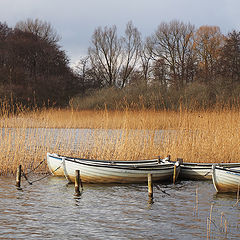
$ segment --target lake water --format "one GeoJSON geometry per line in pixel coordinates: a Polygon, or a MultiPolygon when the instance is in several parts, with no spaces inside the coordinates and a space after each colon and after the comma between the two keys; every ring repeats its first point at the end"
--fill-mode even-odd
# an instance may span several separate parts
{"type": "Polygon", "coordinates": [[[116,142],[121,139],[133,139],[137,137],[143,143],[153,139],[154,143],[159,144],[159,142],[167,141],[169,139],[176,137],[176,130],[138,130],[134,129],[130,130],[114,129],[79,129],[57,128],[0,128],[0,142],[4,149],[4,146],[11,147],[15,150],[16,145],[23,144],[29,148],[36,147],[41,147],[60,148],[58,149],[69,147],[67,148],[71,150],[75,150],[81,146],[87,146],[91,147],[94,143],[94,141],[101,139],[102,144],[110,142],[116,142]]]}
{"type": "MultiPolygon", "coordinates": [[[[15,179],[11,177],[0,177],[0,239],[88,239],[92,240],[105,239],[207,239],[207,219],[210,215],[210,209],[212,204],[211,231],[208,235],[213,239],[240,239],[240,202],[235,207],[236,199],[236,194],[231,195],[225,194],[216,194],[212,182],[205,182],[183,181],[176,184],[159,184],[154,187],[154,197],[153,202],[149,202],[147,184],[113,184],[109,185],[101,184],[85,184],[81,197],[74,196],[74,184],[67,185],[66,179],[51,176],[31,185],[23,180],[22,185],[22,190],[17,190],[15,186],[15,179]]],[[[33,175],[31,180],[39,178],[43,175],[33,175]]]]}

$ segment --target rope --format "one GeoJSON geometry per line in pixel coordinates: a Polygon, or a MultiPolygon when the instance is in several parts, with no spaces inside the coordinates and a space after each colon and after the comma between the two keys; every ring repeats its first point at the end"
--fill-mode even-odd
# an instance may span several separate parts
{"type": "Polygon", "coordinates": [[[206,176],[212,172],[210,171],[208,172],[203,176],[206,176]]]}
{"type": "Polygon", "coordinates": [[[157,184],[153,183],[154,186],[157,186],[155,187],[163,193],[169,196],[172,196],[164,190],[161,189],[157,184]]]}
{"type": "Polygon", "coordinates": [[[61,165],[55,169],[55,170],[50,173],[49,173],[43,177],[42,177],[39,179],[35,180],[31,182],[28,180],[27,175],[31,173],[37,169],[42,163],[45,163],[47,165],[45,161],[46,159],[42,160],[37,166],[38,167],[36,167],[29,172],[25,174],[23,170],[21,170],[24,177],[27,182],[31,185],[36,182],[41,181],[41,180],[46,178],[50,176],[51,174],[52,176],[52,173],[56,172],[61,166],[61,165]]]}
{"type": "MultiPolygon", "coordinates": [[[[43,159],[36,167],[29,172],[25,174],[24,172],[24,175],[26,176],[33,172],[39,167],[41,167],[39,166],[47,160],[45,159],[43,159]]],[[[25,177],[25,178],[26,178],[27,177],[25,177]]]]}
{"type": "Polygon", "coordinates": [[[39,179],[32,181],[31,184],[31,186],[33,182],[34,183],[42,180],[50,176],[51,175],[53,175],[51,174],[53,173],[58,170],[61,166],[60,166],[57,168],[53,171],[52,171],[52,173],[51,173],[49,173],[45,176],[39,179]]]}
{"type": "Polygon", "coordinates": [[[26,181],[31,185],[33,184],[28,180],[28,179],[26,175],[22,169],[21,170],[23,175],[26,181]]]}

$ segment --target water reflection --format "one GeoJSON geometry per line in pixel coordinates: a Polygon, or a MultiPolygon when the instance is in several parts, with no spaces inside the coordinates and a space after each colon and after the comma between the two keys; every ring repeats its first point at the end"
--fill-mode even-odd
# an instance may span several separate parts
{"type": "Polygon", "coordinates": [[[223,199],[224,200],[236,200],[237,198],[237,194],[235,193],[216,193],[213,195],[213,199],[219,200],[223,199]]]}
{"type": "Polygon", "coordinates": [[[74,195],[75,203],[76,206],[81,206],[81,195],[78,196],[74,195]]]}

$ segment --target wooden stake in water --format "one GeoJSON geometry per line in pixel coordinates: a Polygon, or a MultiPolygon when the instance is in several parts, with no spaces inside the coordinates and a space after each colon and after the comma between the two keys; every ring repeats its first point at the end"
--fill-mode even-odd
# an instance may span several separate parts
{"type": "Polygon", "coordinates": [[[80,170],[75,170],[75,196],[80,196],[81,195],[80,190],[80,186],[82,186],[80,176],[80,170]]]}
{"type": "Polygon", "coordinates": [[[153,185],[152,178],[152,174],[149,173],[148,176],[148,192],[149,198],[153,199],[151,198],[153,198],[153,185]]]}
{"type": "Polygon", "coordinates": [[[21,175],[22,167],[20,164],[17,170],[16,181],[16,185],[17,189],[19,189],[20,191],[21,187],[21,175]]]}
{"type": "Polygon", "coordinates": [[[176,172],[177,168],[176,164],[174,164],[174,168],[173,177],[173,184],[175,184],[176,180],[176,174],[177,170],[176,172]]]}

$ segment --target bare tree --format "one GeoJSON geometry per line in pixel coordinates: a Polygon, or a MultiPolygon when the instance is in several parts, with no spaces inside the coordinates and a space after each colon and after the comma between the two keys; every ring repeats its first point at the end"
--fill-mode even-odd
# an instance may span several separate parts
{"type": "Polygon", "coordinates": [[[143,43],[141,44],[140,57],[140,61],[141,71],[143,76],[144,82],[145,80],[146,84],[150,77],[151,65],[152,56],[151,53],[152,52],[151,48],[148,43],[148,38],[147,38],[145,43],[143,43]]]}
{"type": "Polygon", "coordinates": [[[115,86],[117,83],[118,74],[122,63],[122,59],[118,56],[121,56],[122,46],[121,42],[117,36],[117,30],[116,26],[109,27],[111,28],[106,27],[103,29],[99,26],[94,32],[92,38],[92,43],[88,50],[89,57],[96,76],[98,80],[105,85],[111,86],[115,86]]]}
{"type": "Polygon", "coordinates": [[[151,71],[155,81],[156,82],[160,83],[161,86],[166,88],[168,86],[168,82],[165,77],[168,73],[167,72],[168,70],[164,61],[164,59],[159,59],[155,61],[154,61],[152,66],[151,67],[151,71]]]}
{"type": "Polygon", "coordinates": [[[117,30],[116,26],[102,28],[100,27],[96,29],[92,37],[92,43],[90,48],[89,46],[88,52],[92,66],[92,68],[95,72],[95,76],[102,85],[115,86],[123,88],[126,84],[130,82],[131,76],[135,70],[139,58],[141,39],[140,34],[136,27],[133,26],[132,22],[128,22],[126,28],[124,37],[118,38],[117,35],[117,30]]]}
{"type": "Polygon", "coordinates": [[[101,82],[97,81],[97,77],[95,74],[95,70],[92,68],[89,56],[85,56],[81,58],[80,59],[78,63],[75,67],[74,72],[78,79],[79,86],[80,86],[82,91],[86,91],[88,89],[100,88],[101,86],[101,82]]]}
{"type": "Polygon", "coordinates": [[[224,42],[224,37],[221,33],[219,27],[215,26],[201,26],[197,31],[195,35],[195,45],[194,43],[196,54],[197,54],[198,72],[198,78],[199,78],[203,79],[206,83],[210,81],[216,77],[217,64],[220,54],[220,52],[224,42]]]}
{"type": "Polygon", "coordinates": [[[225,77],[230,79],[232,83],[236,82],[240,82],[240,32],[238,32],[234,30],[227,35],[224,45],[221,51],[219,62],[219,66],[220,74],[225,77]]]}
{"type": "Polygon", "coordinates": [[[86,57],[82,57],[79,61],[77,65],[75,67],[75,73],[80,77],[83,79],[85,79],[87,74],[87,71],[89,67],[88,64],[89,66],[89,56],[84,56],[86,57]]]}
{"type": "Polygon", "coordinates": [[[188,69],[192,63],[193,55],[193,44],[194,26],[190,24],[185,24],[176,20],[169,23],[164,22],[160,24],[157,30],[150,40],[151,44],[150,43],[151,48],[152,58],[157,61],[161,60],[160,62],[165,65],[164,69],[168,69],[168,73],[165,77],[168,82],[178,87],[182,87],[186,83],[188,82],[190,78],[188,69]]]}
{"type": "Polygon", "coordinates": [[[140,33],[137,29],[137,28],[133,26],[132,22],[128,22],[126,27],[125,34],[125,35],[122,39],[122,51],[123,59],[120,76],[121,85],[122,89],[124,87],[126,83],[130,81],[131,74],[133,73],[140,56],[140,52],[141,40],[140,33]]]}
{"type": "Polygon", "coordinates": [[[51,44],[56,44],[60,39],[59,35],[57,33],[50,23],[38,19],[32,20],[34,19],[28,19],[25,21],[18,21],[20,22],[16,23],[15,28],[20,30],[24,32],[29,32],[35,35],[51,44]]]}

